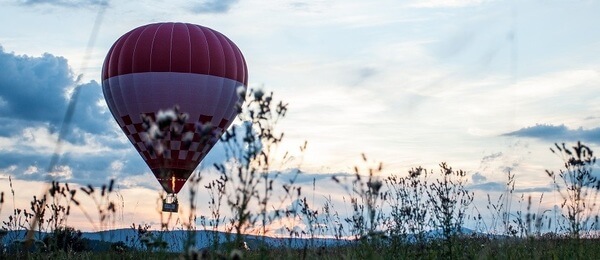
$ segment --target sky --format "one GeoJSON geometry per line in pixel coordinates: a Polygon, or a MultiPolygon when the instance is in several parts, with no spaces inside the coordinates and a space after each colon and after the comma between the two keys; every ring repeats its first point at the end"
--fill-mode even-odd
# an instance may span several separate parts
{"type": "MultiPolygon", "coordinates": [[[[277,127],[286,136],[278,151],[297,151],[306,140],[309,148],[296,156],[302,158],[301,164],[281,166],[285,168],[299,168],[307,173],[306,185],[312,185],[312,178],[327,179],[333,174],[352,172],[364,152],[370,160],[383,163],[385,174],[405,174],[409,168],[420,166],[435,170],[440,161],[469,172],[471,189],[483,192],[500,191],[508,170],[516,175],[518,190],[534,192],[548,192],[552,189],[544,169],[558,170],[563,162],[548,149],[556,142],[572,144],[579,140],[595,149],[600,143],[600,34],[596,32],[600,19],[600,2],[594,1],[394,0],[369,1],[353,0],[208,0],[200,1],[18,0],[0,0],[0,87],[0,190],[8,192],[8,175],[17,189],[17,201],[27,201],[49,178],[81,185],[100,185],[115,177],[125,202],[122,222],[156,221],[155,203],[160,187],[112,118],[103,99],[100,83],[100,73],[104,57],[116,39],[133,28],[150,23],[169,21],[195,23],[215,29],[233,40],[244,54],[248,65],[250,87],[274,91],[276,98],[289,103],[289,112],[277,127]],[[81,86],[72,120],[59,151],[58,166],[47,174],[72,91],[77,84],[81,86]],[[142,217],[136,211],[153,212],[142,217]]],[[[208,169],[212,163],[224,160],[222,147],[217,145],[200,168],[208,169]]],[[[83,216],[74,216],[74,221],[86,229],[83,216]]],[[[9,214],[6,206],[1,215],[9,214]]]]}

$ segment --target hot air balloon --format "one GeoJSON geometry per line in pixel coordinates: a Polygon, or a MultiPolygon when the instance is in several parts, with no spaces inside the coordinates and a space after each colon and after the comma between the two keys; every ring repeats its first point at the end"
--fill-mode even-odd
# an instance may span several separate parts
{"type": "Polygon", "coordinates": [[[178,208],[176,195],[181,189],[194,170],[218,140],[219,136],[231,125],[237,114],[247,86],[247,66],[242,53],[232,41],[222,34],[209,28],[189,23],[154,23],[135,28],[122,36],[112,45],[104,61],[101,76],[103,93],[108,106],[119,126],[151,170],[168,195],[163,202],[163,211],[177,212],[178,208]],[[148,130],[148,121],[156,121],[159,111],[166,111],[175,107],[187,116],[177,115],[185,134],[176,134],[166,131],[162,137],[164,152],[154,151],[154,147],[148,145],[152,137],[148,130]],[[204,131],[208,125],[211,131],[204,131]]]}

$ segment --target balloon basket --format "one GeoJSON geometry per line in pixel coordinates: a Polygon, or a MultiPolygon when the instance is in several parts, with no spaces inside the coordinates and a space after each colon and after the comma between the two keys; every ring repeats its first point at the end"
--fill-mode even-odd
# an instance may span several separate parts
{"type": "Polygon", "coordinates": [[[166,198],[163,199],[162,211],[165,212],[172,212],[177,213],[178,211],[178,201],[175,194],[168,194],[166,198]]]}

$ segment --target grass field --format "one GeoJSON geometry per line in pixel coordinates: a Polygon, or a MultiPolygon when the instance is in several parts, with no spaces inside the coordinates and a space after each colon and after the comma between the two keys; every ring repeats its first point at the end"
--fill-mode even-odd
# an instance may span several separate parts
{"type": "MultiPolygon", "coordinates": [[[[192,202],[198,189],[206,189],[210,195],[208,215],[201,219],[196,215],[194,203],[190,204],[191,212],[186,221],[174,227],[161,218],[161,226],[155,229],[144,223],[131,226],[132,235],[123,241],[89,240],[79,231],[69,226],[68,217],[73,210],[80,209],[87,214],[97,215],[98,219],[89,217],[90,224],[101,230],[116,220],[119,201],[125,199],[115,195],[114,180],[98,187],[52,182],[44,196],[33,198],[29,205],[7,205],[6,201],[14,200],[15,192],[11,182],[0,198],[1,210],[13,210],[7,219],[2,220],[3,249],[0,258],[63,259],[174,259],[441,259],[596,259],[600,252],[600,239],[598,235],[599,209],[596,203],[600,183],[593,173],[597,161],[591,148],[581,143],[571,145],[557,144],[551,149],[564,163],[564,168],[543,173],[554,186],[554,193],[561,199],[553,211],[543,210],[524,193],[518,194],[514,191],[516,173],[507,173],[506,192],[498,197],[487,195],[486,218],[473,204],[476,195],[468,187],[469,173],[441,162],[438,169],[434,170],[417,167],[404,174],[382,175],[382,164],[373,164],[363,155],[365,166],[355,167],[354,173],[335,177],[329,181],[346,189],[344,211],[330,201],[318,206],[310,201],[294,177],[285,180],[280,187],[272,185],[286,168],[274,162],[286,161],[287,152],[282,158],[274,158],[273,150],[283,140],[283,134],[277,132],[275,126],[287,113],[287,104],[274,101],[273,92],[249,91],[246,104],[240,117],[245,123],[222,137],[232,159],[226,163],[214,166],[221,175],[205,185],[198,185],[199,179],[191,177],[192,202]],[[249,239],[247,233],[266,234],[270,224],[287,223],[288,238],[280,238],[281,244],[266,243],[266,238],[256,237],[249,239]],[[190,236],[175,249],[161,234],[175,230],[188,232],[190,236]],[[195,234],[198,230],[213,231],[214,236],[206,235],[209,245],[199,248],[195,234]],[[307,239],[304,245],[291,246],[294,239],[307,239]],[[292,202],[295,207],[282,209],[276,206],[292,202]],[[90,205],[82,205],[82,196],[94,202],[90,205]],[[300,231],[294,228],[295,223],[302,223],[306,228],[300,231]],[[226,231],[225,238],[216,231],[226,231]],[[466,222],[477,226],[466,228],[466,222]]],[[[297,169],[295,177],[303,173],[297,169]]],[[[306,142],[299,151],[306,149],[306,142]]]]}

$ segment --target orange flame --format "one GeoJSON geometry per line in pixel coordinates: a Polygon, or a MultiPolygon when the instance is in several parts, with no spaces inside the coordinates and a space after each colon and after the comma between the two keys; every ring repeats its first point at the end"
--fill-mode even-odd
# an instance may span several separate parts
{"type": "Polygon", "coordinates": [[[173,175],[171,180],[172,188],[172,192],[175,193],[175,180],[176,180],[174,175],[173,175]]]}

